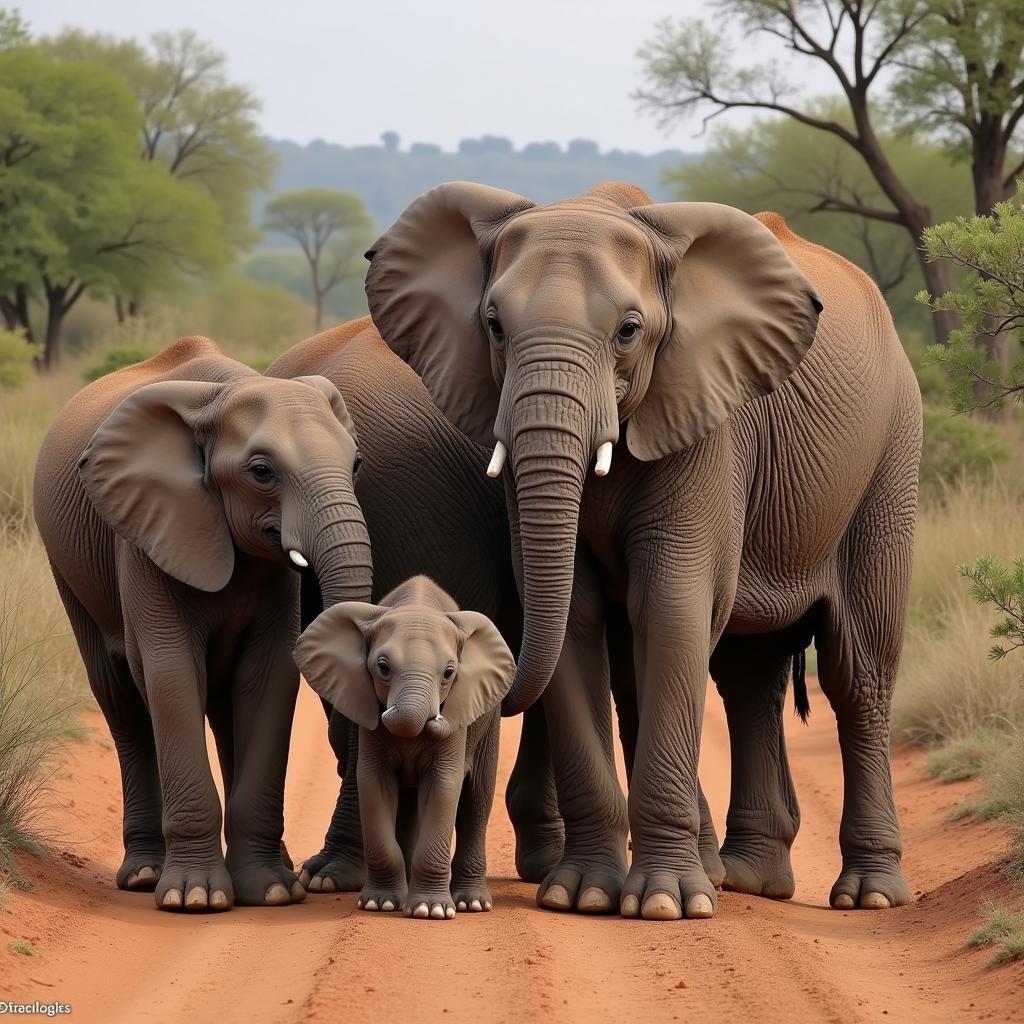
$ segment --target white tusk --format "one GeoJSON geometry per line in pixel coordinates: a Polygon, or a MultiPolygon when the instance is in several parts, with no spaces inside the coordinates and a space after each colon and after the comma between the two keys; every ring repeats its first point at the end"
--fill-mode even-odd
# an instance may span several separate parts
{"type": "Polygon", "coordinates": [[[295,565],[301,568],[307,568],[309,563],[301,553],[297,550],[291,549],[288,553],[291,560],[295,565]]]}
{"type": "Polygon", "coordinates": [[[488,477],[495,478],[499,476],[504,465],[507,454],[507,450],[503,443],[498,441],[495,446],[494,451],[486,472],[488,477]]]}
{"type": "Polygon", "coordinates": [[[610,470],[613,446],[611,441],[606,441],[599,446],[596,453],[595,470],[595,474],[600,477],[606,476],[610,470]]]}

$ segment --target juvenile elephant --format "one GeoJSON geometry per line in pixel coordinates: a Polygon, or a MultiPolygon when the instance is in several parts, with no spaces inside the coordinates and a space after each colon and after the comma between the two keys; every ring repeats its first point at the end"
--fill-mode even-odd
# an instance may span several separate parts
{"type": "Polygon", "coordinates": [[[311,565],[329,602],[369,599],[371,584],[369,537],[352,486],[357,447],[351,422],[337,389],[321,376],[292,381],[268,379],[224,356],[212,341],[195,337],[178,340],[153,358],[92,382],[63,408],[43,443],[34,478],[35,516],[95,695],[117,747],[123,783],[125,858],[116,875],[119,888],[155,889],[158,908],[173,910],[225,910],[233,904],[288,904],[305,896],[295,874],[282,864],[283,786],[298,676],[291,654],[298,632],[299,584],[292,567],[311,565]],[[225,784],[226,862],[221,848],[221,810],[205,749],[204,714],[211,721],[225,784]]]}
{"type": "Polygon", "coordinates": [[[841,258],[792,234],[780,217],[701,203],[653,204],[633,186],[603,185],[579,198],[541,206],[511,193],[468,183],[449,183],[416,200],[371,249],[367,288],[371,314],[385,341],[420,374],[439,407],[473,440],[494,445],[491,473],[504,473],[515,557],[522,574],[525,632],[506,712],[520,712],[543,694],[566,839],[563,857],[538,890],[540,905],[658,919],[711,916],[717,897],[698,856],[699,797],[696,770],[708,666],[725,700],[733,752],[732,794],[722,854],[729,888],[785,898],[794,892],[789,854],[799,817],[784,748],[781,715],[790,662],[815,639],[821,684],[836,713],[846,781],[840,840],[844,865],[829,897],[834,908],[892,906],[909,900],[888,762],[889,707],[902,638],[915,518],[921,426],[920,393],[881,296],[867,276],[841,258]],[[633,856],[627,873],[625,842],[627,816],[609,754],[608,665],[621,716],[630,778],[628,810],[633,856]]]}
{"type": "MultiPolygon", "coordinates": [[[[442,587],[460,608],[484,614],[497,625],[513,652],[519,648],[522,613],[513,572],[504,493],[500,483],[483,475],[490,452],[467,438],[442,414],[415,373],[385,346],[368,316],[323,332],[297,344],[271,365],[267,375],[290,378],[321,374],[338,388],[355,423],[363,460],[355,489],[369,529],[374,555],[373,600],[378,601],[413,575],[425,575],[442,587]]],[[[505,797],[516,830],[516,868],[523,879],[539,882],[562,857],[563,839],[542,707],[538,706],[525,715],[520,751],[505,797]]],[[[356,783],[357,729],[340,711],[330,712],[329,736],[344,780],[322,850],[304,863],[301,878],[311,892],[360,891],[365,878],[356,783]]],[[[303,576],[303,626],[308,625],[330,601],[320,599],[313,577],[303,576]]]]}
{"type": "Polygon", "coordinates": [[[501,701],[511,684],[515,663],[498,629],[480,612],[460,611],[454,601],[430,579],[422,576],[409,579],[375,605],[352,601],[328,608],[303,633],[295,651],[296,661],[308,681],[325,700],[359,726],[358,789],[368,877],[357,906],[368,911],[405,911],[406,916],[449,920],[457,912],[488,912],[493,904],[486,883],[486,828],[493,798],[498,750],[501,701]],[[455,857],[451,857],[452,829],[456,832],[455,857]]]}

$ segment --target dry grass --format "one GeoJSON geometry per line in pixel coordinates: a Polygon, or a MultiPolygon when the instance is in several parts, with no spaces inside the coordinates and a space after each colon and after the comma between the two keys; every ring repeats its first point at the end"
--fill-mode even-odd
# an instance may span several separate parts
{"type": "Polygon", "coordinates": [[[989,553],[1008,561],[1024,552],[1024,498],[1003,485],[962,482],[922,507],[918,524],[914,570],[905,646],[893,706],[893,729],[896,740],[924,744],[947,743],[987,731],[1006,732],[1024,724],[1024,662],[1012,657],[996,663],[987,656],[992,643],[988,632],[995,619],[992,610],[976,604],[969,594],[967,582],[957,575],[955,567],[989,553]]]}
{"type": "Polygon", "coordinates": [[[1024,957],[1024,911],[1014,911],[1002,905],[987,903],[983,909],[987,919],[986,923],[974,931],[967,942],[974,947],[995,947],[995,952],[989,963],[994,966],[1006,963],[1024,957]]]}

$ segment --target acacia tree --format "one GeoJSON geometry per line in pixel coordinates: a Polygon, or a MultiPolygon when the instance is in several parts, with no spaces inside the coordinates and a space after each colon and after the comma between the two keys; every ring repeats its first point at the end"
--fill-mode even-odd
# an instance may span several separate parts
{"type": "Polygon", "coordinates": [[[32,337],[27,304],[32,293],[43,298],[46,316],[41,365],[49,368],[59,362],[61,333],[66,315],[86,292],[108,295],[120,289],[132,289],[169,273],[189,273],[215,266],[227,253],[217,236],[217,211],[211,199],[196,187],[176,180],[163,167],[138,161],[135,130],[137,108],[131,92],[119,76],[102,65],[55,60],[36,47],[22,45],[0,51],[0,297],[5,324],[32,337]]]}
{"type": "MultiPolygon", "coordinates": [[[[728,110],[747,109],[774,111],[842,141],[860,157],[876,182],[883,201],[875,205],[842,195],[829,195],[821,207],[900,226],[909,233],[916,250],[922,232],[934,222],[933,212],[892,164],[876,114],[884,97],[879,94],[886,77],[895,77],[902,97],[914,97],[930,110],[930,129],[940,134],[966,130],[968,149],[978,167],[999,163],[1000,183],[1005,182],[1005,159],[1021,116],[1024,91],[1019,75],[1024,7],[1018,0],[718,0],[719,25],[739,24],[747,33],[778,42],[789,55],[786,63],[803,62],[825,70],[834,79],[849,114],[847,123],[816,112],[776,61],[739,69],[731,63],[728,31],[700,21],[661,22],[656,36],[641,49],[646,85],[636,94],[643,107],[654,112],[665,126],[704,110],[704,123],[728,110]],[[1003,141],[1002,155],[981,156],[994,131],[1003,141]],[[927,103],[938,83],[944,83],[939,101],[927,103]]],[[[942,295],[953,282],[947,262],[928,262],[921,253],[918,260],[929,292],[942,295]]],[[[936,339],[944,344],[958,320],[950,309],[932,311],[936,339]]]]}
{"type": "Polygon", "coordinates": [[[359,271],[358,259],[370,240],[372,221],[361,199],[352,193],[324,188],[311,188],[283,192],[268,203],[265,210],[264,229],[282,234],[298,243],[308,263],[315,307],[315,330],[321,330],[327,296],[346,278],[359,271]]]}
{"type": "MultiPolygon", "coordinates": [[[[200,39],[193,30],[153,34],[148,49],[132,40],[120,40],[70,29],[44,42],[47,51],[62,60],[100,62],[118,72],[132,89],[137,101],[138,157],[165,170],[175,179],[204,191],[216,205],[220,221],[213,230],[232,248],[238,251],[255,241],[249,216],[252,194],[270,187],[275,160],[255,121],[261,105],[249,90],[228,81],[225,55],[200,39]]],[[[118,294],[117,312],[137,314],[147,282],[142,281],[137,291],[118,294]]]]}

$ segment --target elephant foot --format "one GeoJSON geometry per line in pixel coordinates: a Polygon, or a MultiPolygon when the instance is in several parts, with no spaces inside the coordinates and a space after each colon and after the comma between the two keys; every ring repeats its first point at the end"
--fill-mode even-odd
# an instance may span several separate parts
{"type": "Polygon", "coordinates": [[[450,920],[456,916],[456,907],[449,890],[441,890],[414,888],[408,894],[404,910],[405,916],[419,919],[438,920],[450,920]]]}
{"type": "Polygon", "coordinates": [[[279,862],[268,864],[238,862],[229,855],[229,867],[234,889],[236,904],[250,906],[284,906],[304,901],[307,892],[295,873],[279,862]]]}
{"type": "Polygon", "coordinates": [[[357,908],[363,910],[371,912],[397,912],[404,908],[406,900],[406,888],[404,884],[375,883],[369,880],[362,888],[357,901],[357,908]]]}
{"type": "Polygon", "coordinates": [[[116,883],[119,889],[138,892],[146,892],[155,890],[163,869],[165,854],[162,844],[141,848],[129,848],[116,874],[116,883]]]}
{"type": "Polygon", "coordinates": [[[491,911],[493,904],[492,897],[483,879],[461,879],[453,877],[451,892],[458,912],[465,912],[474,913],[491,911]]]}
{"type": "Polygon", "coordinates": [[[235,901],[232,879],[222,858],[212,858],[206,863],[177,861],[171,853],[165,863],[155,890],[156,905],[159,909],[174,912],[192,912],[221,911],[230,909],[235,901]]]}
{"type": "Polygon", "coordinates": [[[548,874],[538,889],[537,904],[542,908],[557,911],[596,914],[616,913],[626,872],[624,864],[586,862],[567,858],[548,874]]]}
{"type": "Polygon", "coordinates": [[[699,856],[706,875],[711,883],[716,889],[722,887],[727,877],[727,870],[717,846],[716,836],[712,833],[709,839],[705,840],[705,834],[702,830],[699,841],[699,856]]]}
{"type": "Polygon", "coordinates": [[[843,870],[830,892],[830,904],[834,909],[845,910],[859,909],[868,910],[887,909],[911,903],[912,894],[909,886],[903,877],[898,858],[894,854],[881,858],[874,856],[875,863],[871,863],[871,857],[866,855],[856,858],[844,858],[843,870]]]}
{"type": "Polygon", "coordinates": [[[795,881],[792,869],[789,844],[780,839],[759,835],[747,835],[739,838],[728,833],[721,852],[721,859],[725,867],[724,889],[751,895],[781,900],[790,899],[795,891],[795,881]]]}
{"type": "Polygon", "coordinates": [[[623,887],[620,905],[621,916],[651,920],[678,920],[684,918],[711,918],[717,907],[717,893],[699,861],[691,867],[668,869],[634,863],[623,887]]]}
{"type": "Polygon", "coordinates": [[[299,880],[307,891],[314,893],[357,892],[362,889],[366,880],[366,869],[361,857],[357,859],[349,855],[333,857],[322,853],[303,862],[299,880]]]}
{"type": "Polygon", "coordinates": [[[518,825],[514,823],[515,835],[515,861],[517,873],[524,882],[541,883],[548,874],[554,870],[564,857],[565,837],[563,822],[559,819],[553,822],[538,822],[518,825]]]}

